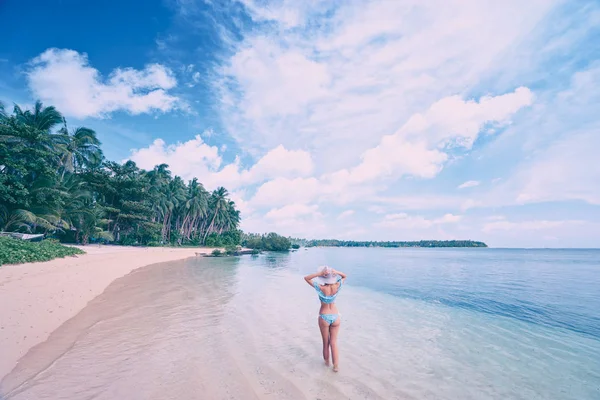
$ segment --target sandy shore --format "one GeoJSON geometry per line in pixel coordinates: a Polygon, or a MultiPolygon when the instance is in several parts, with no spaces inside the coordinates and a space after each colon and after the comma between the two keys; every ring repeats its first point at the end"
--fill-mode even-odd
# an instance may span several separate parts
{"type": "Polygon", "coordinates": [[[141,248],[91,245],[82,247],[88,254],[45,262],[4,266],[0,267],[0,355],[0,380],[12,370],[23,355],[34,346],[46,340],[50,334],[66,321],[74,316],[87,305],[89,301],[101,294],[110,283],[140,267],[156,263],[178,260],[194,256],[200,253],[209,253],[213,249],[201,248],[141,248]]]}

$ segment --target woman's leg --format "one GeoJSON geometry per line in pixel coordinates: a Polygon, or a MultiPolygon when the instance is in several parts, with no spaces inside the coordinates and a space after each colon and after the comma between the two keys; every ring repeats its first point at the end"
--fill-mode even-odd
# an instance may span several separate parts
{"type": "Polygon", "coordinates": [[[329,324],[324,319],[319,316],[318,319],[318,324],[321,332],[323,343],[323,357],[327,366],[329,366],[330,352],[330,342],[329,324]]]}
{"type": "Polygon", "coordinates": [[[337,342],[337,338],[340,328],[341,322],[341,318],[339,315],[335,322],[329,326],[329,339],[330,343],[333,362],[333,369],[336,373],[338,370],[339,356],[339,352],[337,342]]]}

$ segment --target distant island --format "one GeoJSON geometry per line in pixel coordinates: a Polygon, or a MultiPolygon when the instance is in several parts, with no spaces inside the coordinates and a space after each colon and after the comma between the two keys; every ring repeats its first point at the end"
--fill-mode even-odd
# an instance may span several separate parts
{"type": "Polygon", "coordinates": [[[292,245],[307,247],[387,247],[391,248],[408,247],[430,248],[451,247],[459,248],[472,247],[484,248],[488,247],[486,243],[478,241],[466,240],[448,240],[444,241],[436,240],[406,241],[347,241],[331,239],[319,240],[311,240],[290,238],[292,245]]]}

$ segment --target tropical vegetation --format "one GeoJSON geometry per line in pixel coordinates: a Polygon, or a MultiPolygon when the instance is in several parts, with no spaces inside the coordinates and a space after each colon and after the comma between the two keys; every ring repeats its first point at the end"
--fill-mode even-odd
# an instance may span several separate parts
{"type": "Polygon", "coordinates": [[[84,127],[70,128],[62,114],[52,106],[45,107],[39,100],[31,110],[24,110],[16,104],[11,114],[0,103],[0,231],[39,233],[68,242],[85,244],[91,242],[114,242],[125,245],[202,245],[223,246],[239,244],[241,234],[238,229],[240,214],[225,188],[220,187],[210,193],[196,177],[188,182],[171,173],[166,164],[158,165],[149,171],[139,168],[132,160],[121,163],[106,160],[101,149],[101,143],[94,130],[84,127]]]}
{"type": "Polygon", "coordinates": [[[0,265],[9,264],[16,264],[30,262],[48,261],[55,258],[59,258],[76,255],[85,253],[76,247],[70,247],[62,245],[55,240],[46,240],[39,242],[33,242],[7,237],[0,237],[0,265]]]}
{"type": "Polygon", "coordinates": [[[295,239],[291,239],[291,243],[306,247],[315,247],[319,246],[324,247],[389,247],[393,248],[404,247],[424,247],[428,248],[445,247],[487,247],[487,245],[483,242],[467,240],[448,240],[444,241],[434,240],[408,241],[347,241],[331,239],[327,240],[317,240],[295,239]]]}
{"type": "Polygon", "coordinates": [[[261,234],[243,234],[241,243],[243,247],[257,250],[270,251],[286,251],[290,249],[292,245],[291,240],[288,238],[275,233],[261,234]]]}

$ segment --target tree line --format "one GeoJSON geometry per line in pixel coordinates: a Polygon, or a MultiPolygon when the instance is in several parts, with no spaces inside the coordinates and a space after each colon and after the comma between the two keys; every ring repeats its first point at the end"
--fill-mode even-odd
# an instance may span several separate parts
{"type": "Polygon", "coordinates": [[[167,165],[162,164],[149,171],[140,168],[132,161],[121,163],[106,160],[95,131],[85,127],[69,128],[63,115],[52,106],[45,107],[38,100],[32,110],[24,110],[16,104],[11,114],[0,103],[0,231],[43,233],[66,242],[84,243],[102,241],[112,241],[125,245],[159,245],[163,244],[194,245],[212,244],[218,246],[240,244],[240,214],[225,188],[220,187],[210,193],[196,178],[188,182],[172,174],[167,165]]]}
{"type": "Polygon", "coordinates": [[[263,234],[247,233],[243,233],[241,240],[242,246],[252,249],[267,251],[284,251],[289,250],[293,246],[290,238],[285,237],[274,233],[263,234]]]}
{"type": "Polygon", "coordinates": [[[443,241],[437,240],[405,241],[349,241],[330,239],[318,240],[296,239],[291,239],[291,243],[307,247],[316,247],[320,246],[325,247],[387,247],[391,248],[408,247],[423,247],[427,248],[450,247],[487,247],[487,245],[483,242],[467,240],[447,240],[443,241]]]}

